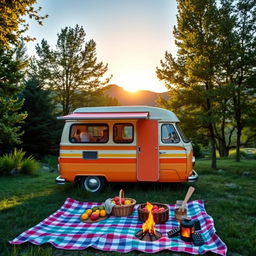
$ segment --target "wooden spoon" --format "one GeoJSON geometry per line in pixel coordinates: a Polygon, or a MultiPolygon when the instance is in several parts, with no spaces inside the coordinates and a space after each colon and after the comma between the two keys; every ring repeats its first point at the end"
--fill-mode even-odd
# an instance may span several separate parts
{"type": "Polygon", "coordinates": [[[184,200],[179,210],[179,212],[181,212],[185,210],[186,205],[188,201],[192,195],[195,189],[194,187],[190,186],[188,190],[184,200]]]}

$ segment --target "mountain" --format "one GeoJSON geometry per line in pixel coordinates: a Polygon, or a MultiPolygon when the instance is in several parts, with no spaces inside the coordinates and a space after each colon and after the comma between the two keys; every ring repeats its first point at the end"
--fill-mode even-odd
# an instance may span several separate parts
{"type": "Polygon", "coordinates": [[[155,104],[156,99],[160,96],[166,98],[168,98],[168,94],[167,92],[159,93],[146,90],[141,90],[134,92],[129,92],[117,85],[113,84],[106,86],[106,92],[108,95],[117,99],[120,105],[141,105],[156,106],[156,102],[155,104]]]}

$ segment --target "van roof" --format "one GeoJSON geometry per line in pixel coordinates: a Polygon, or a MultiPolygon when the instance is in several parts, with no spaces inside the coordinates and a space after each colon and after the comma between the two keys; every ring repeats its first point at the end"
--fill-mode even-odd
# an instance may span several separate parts
{"type": "MultiPolygon", "coordinates": [[[[164,109],[155,107],[147,106],[105,106],[103,107],[83,107],[75,109],[74,114],[91,113],[148,113],[147,117],[144,118],[167,121],[178,122],[179,122],[179,120],[175,114],[171,111],[164,109]]],[[[69,119],[67,118],[62,118],[65,119],[69,119]]]]}

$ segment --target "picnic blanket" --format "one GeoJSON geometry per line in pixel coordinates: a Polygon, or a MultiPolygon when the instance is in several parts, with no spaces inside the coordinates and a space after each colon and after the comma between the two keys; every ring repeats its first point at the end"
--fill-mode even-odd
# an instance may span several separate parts
{"type": "Polygon", "coordinates": [[[162,233],[162,237],[156,241],[142,241],[134,236],[142,227],[143,222],[139,221],[137,209],[139,205],[136,205],[131,216],[125,217],[116,217],[112,216],[99,222],[91,223],[85,223],[80,220],[80,216],[86,209],[96,205],[100,205],[100,203],[92,202],[81,202],[68,197],[61,208],[40,223],[24,232],[10,242],[12,244],[21,244],[26,242],[30,242],[34,244],[39,245],[46,243],[50,243],[57,248],[71,250],[82,250],[91,247],[105,251],[117,251],[122,253],[126,253],[131,251],[136,250],[148,253],[154,253],[164,250],[168,250],[178,252],[184,252],[192,254],[203,254],[210,251],[220,255],[226,255],[227,248],[224,242],[217,236],[212,217],[207,214],[202,200],[191,201],[187,205],[187,215],[193,219],[199,219],[201,226],[200,234],[202,234],[205,244],[201,246],[196,246],[191,242],[184,242],[178,237],[168,238],[167,233],[171,229],[175,228],[179,225],[174,216],[174,205],[168,205],[170,210],[169,220],[165,223],[155,225],[156,230],[162,233]]]}

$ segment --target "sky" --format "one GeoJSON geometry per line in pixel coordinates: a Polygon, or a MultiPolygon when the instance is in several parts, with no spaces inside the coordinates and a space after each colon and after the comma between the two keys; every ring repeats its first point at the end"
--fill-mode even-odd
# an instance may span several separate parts
{"type": "Polygon", "coordinates": [[[139,89],[160,92],[166,91],[163,81],[159,81],[156,75],[156,66],[160,67],[160,60],[164,60],[165,50],[175,55],[176,49],[172,33],[173,27],[176,23],[176,17],[177,9],[175,0],[71,0],[38,0],[37,5],[43,7],[41,14],[49,14],[42,27],[33,21],[29,21],[30,28],[27,34],[38,39],[34,42],[29,42],[27,46],[29,55],[35,55],[35,44],[40,42],[44,37],[53,49],[57,40],[57,35],[61,30],[67,26],[74,28],[76,24],[83,27],[86,33],[86,41],[93,39],[96,43],[96,49],[98,61],[108,64],[108,75],[114,75],[109,84],[116,84],[131,92],[139,89]]]}

